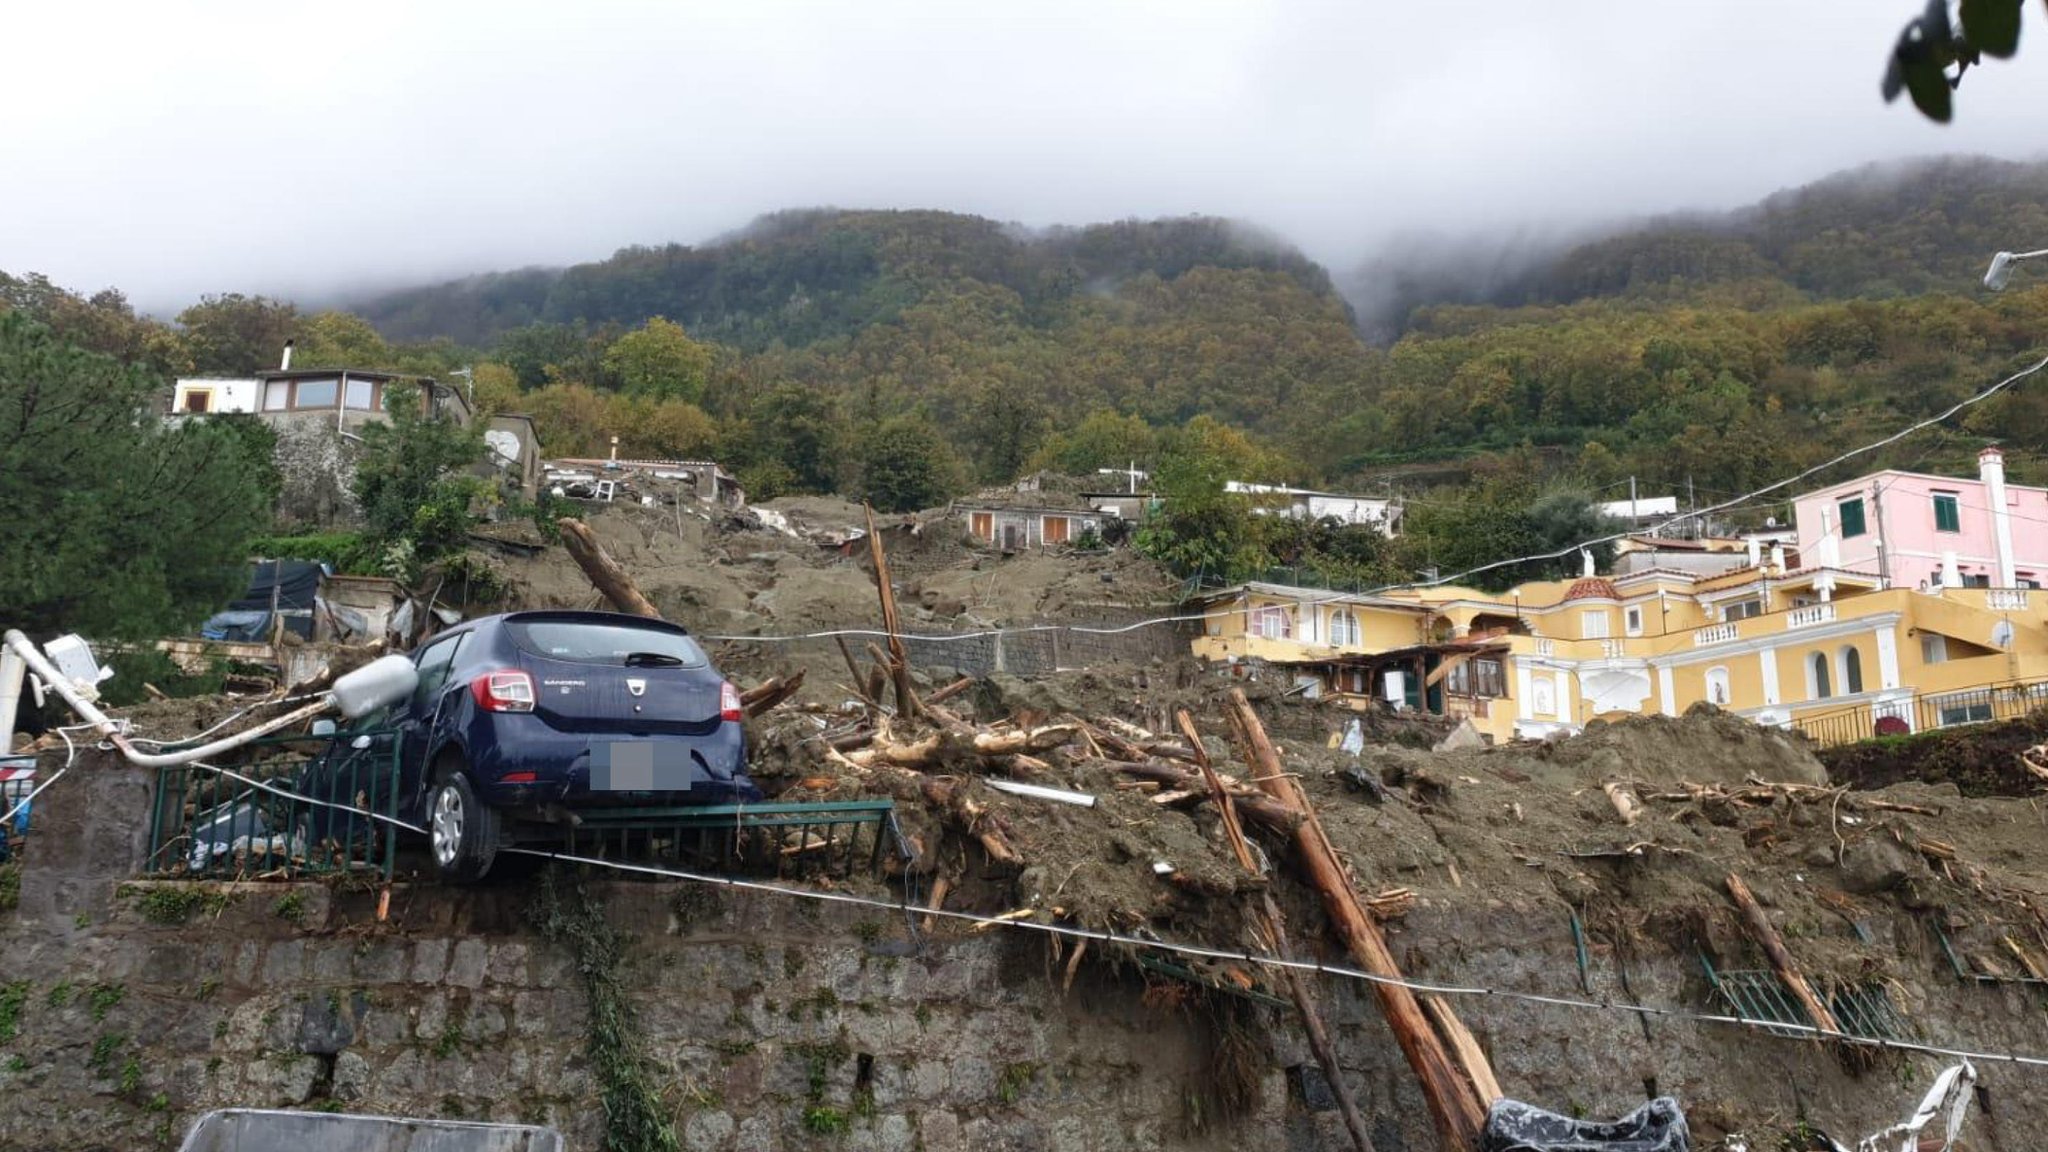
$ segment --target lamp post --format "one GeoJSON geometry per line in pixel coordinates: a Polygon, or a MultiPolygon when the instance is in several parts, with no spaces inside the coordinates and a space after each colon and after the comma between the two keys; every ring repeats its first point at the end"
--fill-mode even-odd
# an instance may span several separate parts
{"type": "Polygon", "coordinates": [[[1984,286],[1991,291],[2000,291],[2004,289],[2010,277],[2013,265],[2022,261],[2048,256],[2048,249],[2017,253],[2002,251],[1995,254],[1983,280],[1984,286]]]}

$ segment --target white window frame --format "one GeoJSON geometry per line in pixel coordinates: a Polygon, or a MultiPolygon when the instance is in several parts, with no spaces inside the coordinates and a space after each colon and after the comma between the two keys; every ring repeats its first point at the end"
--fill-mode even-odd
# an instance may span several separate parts
{"type": "Polygon", "coordinates": [[[1291,612],[1285,605],[1260,605],[1252,610],[1253,620],[1253,632],[1264,639],[1275,640],[1291,640],[1293,636],[1293,624],[1291,612]]]}
{"type": "Polygon", "coordinates": [[[1723,622],[1733,622],[1743,619],[1753,618],[1764,614],[1764,603],[1761,597],[1750,597],[1732,601],[1722,605],[1720,611],[1723,622]]]}
{"type": "Polygon", "coordinates": [[[1644,630],[1644,616],[1643,607],[1638,604],[1624,607],[1624,626],[1625,634],[1630,637],[1638,637],[1642,635],[1644,630]]]}
{"type": "Polygon", "coordinates": [[[1844,644],[1836,652],[1837,675],[1836,679],[1842,695],[1858,695],[1862,693],[1864,679],[1860,654],[1853,644],[1844,644]],[[1852,665],[1852,657],[1855,676],[1851,677],[1852,665]]]}
{"type": "Polygon", "coordinates": [[[1329,643],[1334,646],[1359,646],[1362,642],[1362,631],[1361,624],[1355,612],[1348,608],[1336,608],[1330,614],[1329,643]]]}
{"type": "Polygon", "coordinates": [[[1836,694],[1831,682],[1833,678],[1832,663],[1827,652],[1813,649],[1802,656],[1807,682],[1807,699],[1812,700],[1832,699],[1836,694]]]}
{"type": "Polygon", "coordinates": [[[1586,639],[1604,639],[1610,637],[1610,624],[1606,610],[1587,610],[1582,612],[1582,637],[1586,639]]]}

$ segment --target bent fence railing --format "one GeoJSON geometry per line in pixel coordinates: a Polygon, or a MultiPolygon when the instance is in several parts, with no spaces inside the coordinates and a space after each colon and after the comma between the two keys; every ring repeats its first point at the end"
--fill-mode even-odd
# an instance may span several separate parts
{"type": "Polygon", "coordinates": [[[166,878],[248,879],[363,872],[390,879],[397,859],[398,741],[390,732],[359,732],[327,737],[281,737],[252,741],[250,759],[215,770],[195,764],[158,770],[143,875],[166,878]]]}
{"type": "Polygon", "coordinates": [[[707,806],[645,807],[582,810],[568,840],[568,852],[582,857],[706,868],[726,872],[789,874],[827,872],[849,874],[860,868],[879,870],[887,853],[907,861],[909,847],[898,826],[893,801],[885,798],[853,801],[707,806]]]}
{"type": "Polygon", "coordinates": [[[1901,735],[1963,725],[2022,718],[2048,705],[2048,680],[2010,681],[1968,689],[1920,694],[1906,700],[1875,704],[1865,704],[1795,721],[1794,726],[1820,746],[1831,747],[1881,736],[1901,735]]]}

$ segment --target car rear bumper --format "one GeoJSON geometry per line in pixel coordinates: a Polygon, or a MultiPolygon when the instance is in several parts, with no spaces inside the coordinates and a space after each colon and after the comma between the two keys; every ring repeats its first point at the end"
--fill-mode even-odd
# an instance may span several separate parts
{"type": "MultiPolygon", "coordinates": [[[[546,805],[570,807],[609,807],[651,804],[723,804],[759,801],[762,794],[747,775],[744,729],[737,723],[722,723],[714,733],[700,736],[563,733],[532,716],[498,714],[488,741],[471,740],[468,768],[481,800],[493,806],[513,808],[546,805]],[[663,766],[654,787],[625,790],[593,787],[604,782],[603,751],[597,753],[598,780],[593,781],[594,748],[611,745],[613,761],[649,762],[663,766]],[[634,755],[616,755],[619,748],[635,749],[634,755]]],[[[629,774],[615,771],[611,782],[615,785],[629,774]]]]}

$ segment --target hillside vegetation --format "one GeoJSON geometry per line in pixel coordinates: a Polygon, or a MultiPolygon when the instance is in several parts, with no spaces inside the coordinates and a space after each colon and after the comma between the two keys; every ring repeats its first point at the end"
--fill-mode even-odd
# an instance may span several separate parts
{"type": "MultiPolygon", "coordinates": [[[[2026,268],[2004,296],[1974,286],[1991,250],[2048,242],[2048,167],[1963,159],[1845,173],[1731,214],[1664,219],[1523,264],[1482,284],[1435,283],[1412,266],[1384,278],[1406,297],[1391,341],[1367,341],[1326,271],[1287,244],[1231,222],[1201,217],[1034,231],[936,210],[782,212],[708,245],[634,248],[570,269],[525,269],[393,293],[316,315],[264,298],[208,297],[167,326],[135,316],[116,292],[80,297],[33,277],[0,280],[0,305],[26,310],[75,342],[161,372],[246,372],[272,362],[284,338],[299,340],[298,362],[446,372],[470,364],[480,407],[532,412],[551,452],[664,456],[717,455],[757,494],[835,490],[899,508],[929,503],[1045,465],[1075,471],[1171,462],[1222,443],[1245,478],[1371,488],[1427,471],[1435,488],[1410,492],[1412,550],[1372,561],[1388,571],[1473,560],[1580,520],[1560,499],[1583,500],[1636,478],[1640,492],[1691,492],[1701,505],[1789,474],[1939,410],[2033,360],[2047,343],[2048,276],[2026,268]],[[1517,525],[1482,524],[1492,508],[1524,513],[1546,511],[1517,525]]],[[[2048,481],[2048,392],[2031,382],[1943,427],[1837,469],[1838,476],[1883,465],[1966,471],[1985,440],[2002,440],[2017,479],[2048,481]]],[[[1298,560],[1300,543],[1279,543],[1258,558],[1298,560]]],[[[1216,467],[1168,469],[1213,485],[1216,467]]]]}

